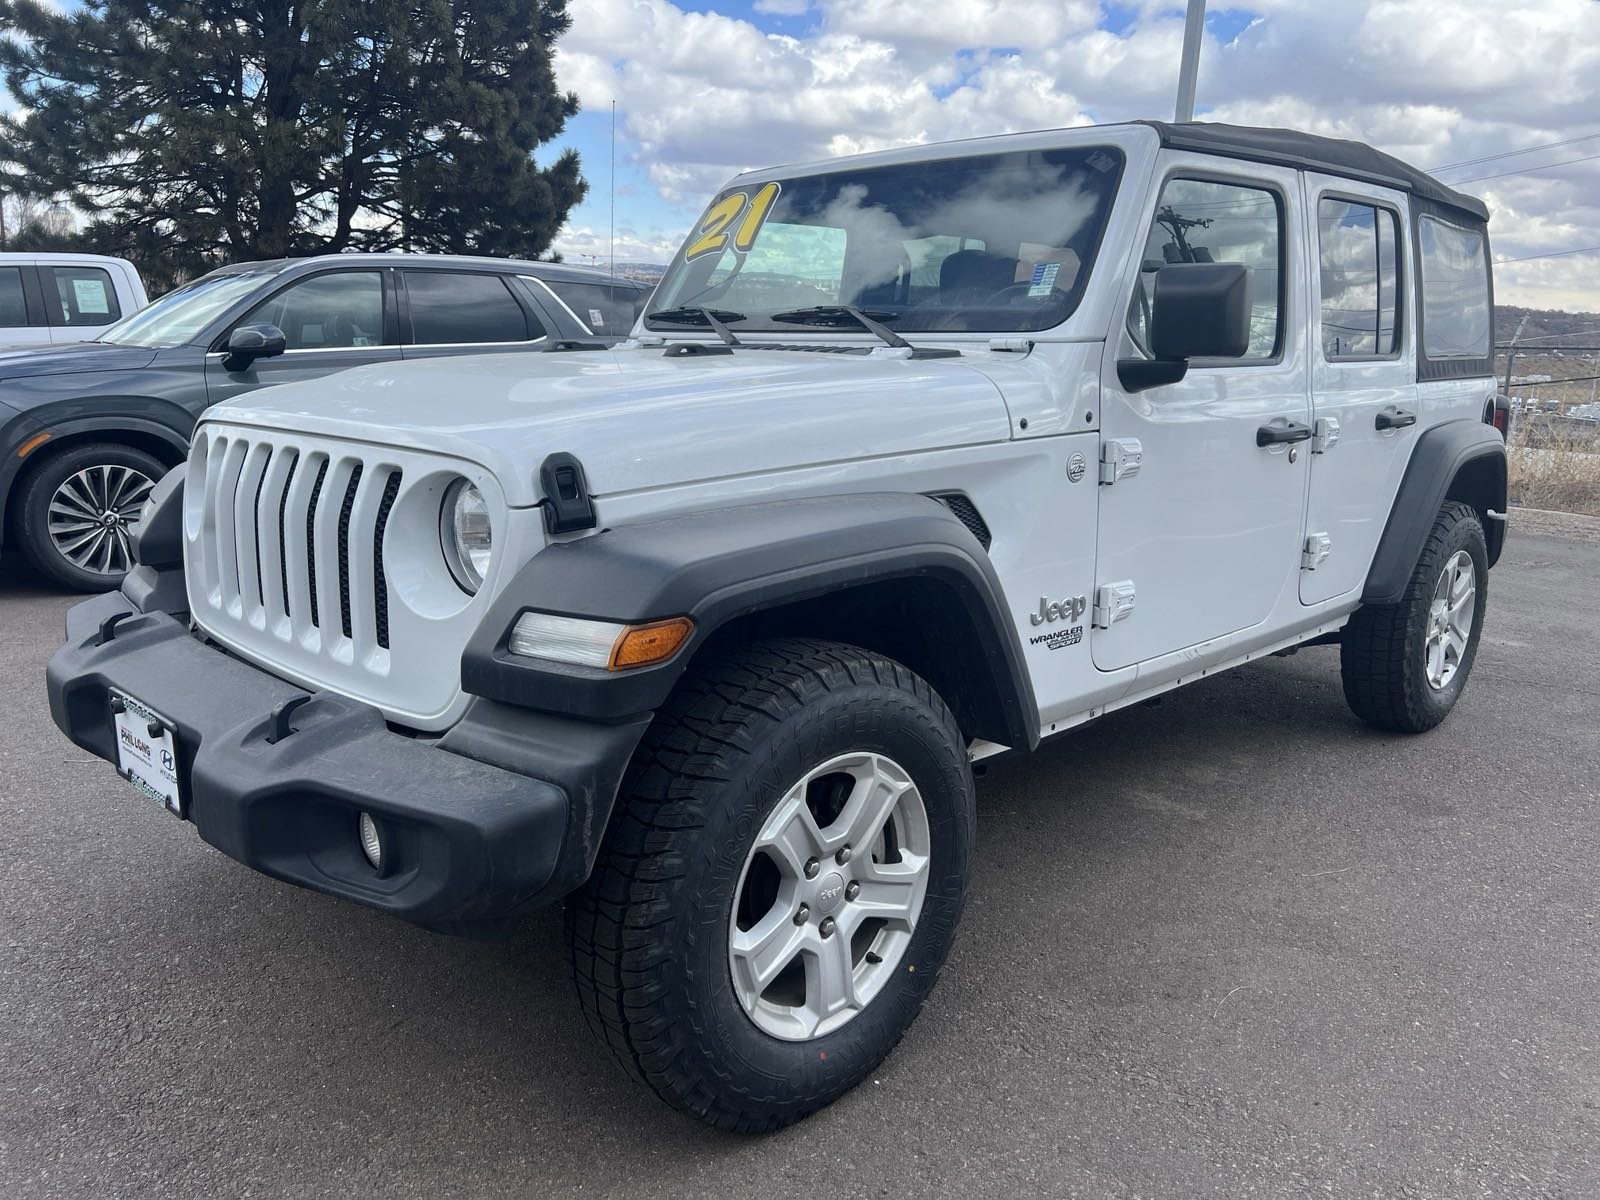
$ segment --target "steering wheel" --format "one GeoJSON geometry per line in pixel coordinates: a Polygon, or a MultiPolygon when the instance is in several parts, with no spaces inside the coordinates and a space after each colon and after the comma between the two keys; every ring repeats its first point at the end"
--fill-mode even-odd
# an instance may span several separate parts
{"type": "Polygon", "coordinates": [[[1048,303],[1060,302],[1068,297],[1068,293],[1059,288],[1052,287],[1048,296],[1033,296],[1029,294],[1033,285],[1029,282],[1018,282],[995,291],[982,302],[982,307],[1009,307],[1020,297],[1048,303]]]}

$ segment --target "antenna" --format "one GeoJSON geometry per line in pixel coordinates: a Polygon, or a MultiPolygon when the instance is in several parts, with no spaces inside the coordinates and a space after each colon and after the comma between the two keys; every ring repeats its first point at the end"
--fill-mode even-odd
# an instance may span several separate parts
{"type": "Polygon", "coordinates": [[[1203,36],[1206,0],[1188,0],[1175,114],[1175,122],[1189,122],[1193,120],[1200,48],[1203,36]]]}
{"type": "Polygon", "coordinates": [[[613,98],[611,105],[610,215],[608,232],[609,242],[610,277],[615,277],[615,172],[616,150],[616,102],[613,98]]]}

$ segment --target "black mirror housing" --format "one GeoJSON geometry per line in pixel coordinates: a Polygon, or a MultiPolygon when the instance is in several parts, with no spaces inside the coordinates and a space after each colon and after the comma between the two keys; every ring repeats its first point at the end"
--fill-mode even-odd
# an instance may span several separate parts
{"type": "Polygon", "coordinates": [[[1250,307],[1248,270],[1237,263],[1184,263],[1164,265],[1156,272],[1152,303],[1150,343],[1153,356],[1159,360],[1180,360],[1242,357],[1248,350],[1250,338],[1250,307]]]}
{"type": "Polygon", "coordinates": [[[230,333],[223,358],[223,367],[230,372],[246,370],[257,359],[280,355],[286,351],[286,337],[282,330],[272,324],[251,324],[237,327],[230,333]]]}

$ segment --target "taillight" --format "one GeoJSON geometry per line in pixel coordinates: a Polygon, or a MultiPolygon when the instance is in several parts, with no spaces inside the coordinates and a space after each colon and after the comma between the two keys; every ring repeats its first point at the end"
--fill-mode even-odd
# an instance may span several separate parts
{"type": "Polygon", "coordinates": [[[1496,405],[1493,409],[1491,423],[1504,437],[1508,434],[1508,410],[1496,405]]]}

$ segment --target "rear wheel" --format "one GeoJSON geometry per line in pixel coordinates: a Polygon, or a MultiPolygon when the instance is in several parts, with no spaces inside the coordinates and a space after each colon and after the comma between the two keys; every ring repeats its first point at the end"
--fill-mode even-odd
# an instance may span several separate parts
{"type": "Polygon", "coordinates": [[[668,1103],[725,1129],[772,1130],[802,1118],[851,1089],[889,1053],[919,1011],[944,961],[962,907],[974,830],[973,783],[963,740],[950,713],[928,684],[899,663],[851,646],[786,640],[751,647],[687,678],[650,730],[629,771],[594,874],[567,907],[574,977],[586,1017],[626,1066],[668,1103]]]}
{"type": "Polygon", "coordinates": [[[1441,509],[1401,601],[1392,605],[1363,607],[1354,614],[1343,634],[1341,645],[1342,678],[1348,704],[1359,717],[1377,728],[1400,732],[1422,732],[1439,724],[1458,701],[1474,661],[1485,613],[1488,566],[1484,533],[1477,512],[1466,504],[1448,503],[1441,509]]]}
{"type": "Polygon", "coordinates": [[[35,467],[23,486],[19,522],[19,541],[34,567],[59,584],[81,591],[106,591],[116,587],[132,565],[131,528],[154,484],[166,470],[155,457],[131,447],[109,443],[96,443],[68,448],[35,467]]]}

